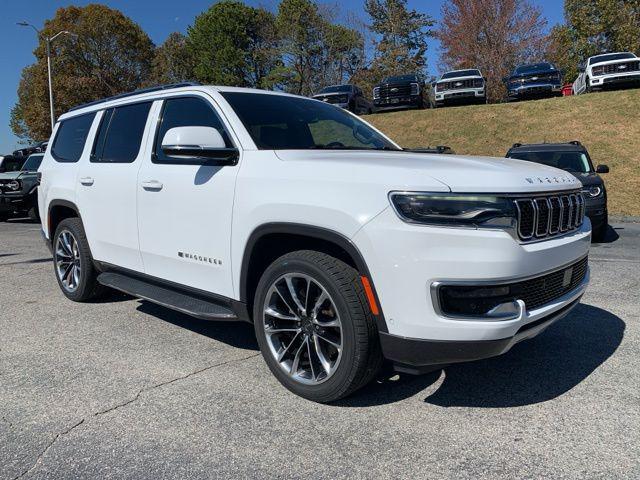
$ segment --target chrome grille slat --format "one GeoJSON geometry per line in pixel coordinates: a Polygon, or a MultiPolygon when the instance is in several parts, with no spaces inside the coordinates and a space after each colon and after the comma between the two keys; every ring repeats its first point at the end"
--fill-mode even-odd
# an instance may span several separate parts
{"type": "Polygon", "coordinates": [[[519,238],[524,241],[538,240],[570,232],[580,227],[583,223],[585,212],[585,201],[581,193],[568,193],[545,196],[536,194],[530,198],[519,198],[515,200],[515,204],[517,215],[517,230],[519,238]]]}

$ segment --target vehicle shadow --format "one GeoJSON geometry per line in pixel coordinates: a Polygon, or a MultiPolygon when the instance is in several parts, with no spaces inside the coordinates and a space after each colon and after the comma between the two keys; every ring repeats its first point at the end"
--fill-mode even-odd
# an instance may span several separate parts
{"type": "Polygon", "coordinates": [[[372,384],[350,397],[334,404],[339,406],[356,407],[393,403],[418,394],[433,384],[434,391],[423,400],[430,404],[445,407],[501,408],[523,406],[551,400],[565,393],[580,383],[613,354],[621,343],[625,328],[625,322],[615,315],[597,307],[581,304],[568,316],[552,326],[537,337],[514,346],[511,351],[501,356],[481,361],[452,365],[421,377],[397,376],[386,378],[372,384]]]}
{"type": "Polygon", "coordinates": [[[234,347],[247,350],[258,350],[258,345],[255,336],[254,330],[252,325],[246,322],[233,321],[229,322],[208,321],[195,318],[150,302],[142,301],[137,308],[138,311],[155,317],[166,322],[221,342],[234,347]]]}

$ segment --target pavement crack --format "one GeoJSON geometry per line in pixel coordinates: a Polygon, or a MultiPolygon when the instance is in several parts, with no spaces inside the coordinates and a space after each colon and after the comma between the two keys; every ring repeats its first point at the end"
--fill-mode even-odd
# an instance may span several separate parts
{"type": "MultiPolygon", "coordinates": [[[[133,403],[137,401],[143,393],[175,383],[202,373],[217,367],[234,363],[238,363],[259,356],[260,352],[243,357],[216,363],[207,366],[172,379],[155,384],[151,386],[140,389],[134,397],[124,402],[89,415],[89,419],[109,413],[133,403]]],[[[12,480],[18,480],[33,471],[40,463],[46,454],[61,437],[70,433],[76,428],[85,423],[88,419],[85,417],[70,427],[59,433],[51,440],[29,468],[12,480]]],[[[2,420],[12,425],[3,416],[2,420]]]]}
{"type": "Polygon", "coordinates": [[[248,356],[216,363],[166,381],[147,387],[140,389],[134,397],[122,403],[116,405],[104,410],[95,413],[93,416],[98,416],[106,414],[136,402],[142,394],[158,388],[160,388],[205,372],[211,369],[221,366],[233,363],[238,363],[255,357],[260,355],[260,352],[248,356]]]}
{"type": "Polygon", "coordinates": [[[32,466],[13,479],[16,480],[23,477],[28,474],[36,468],[43,458],[44,456],[62,436],[69,434],[73,430],[84,423],[85,419],[84,418],[65,430],[56,434],[53,439],[52,439],[38,456],[32,466]]]}

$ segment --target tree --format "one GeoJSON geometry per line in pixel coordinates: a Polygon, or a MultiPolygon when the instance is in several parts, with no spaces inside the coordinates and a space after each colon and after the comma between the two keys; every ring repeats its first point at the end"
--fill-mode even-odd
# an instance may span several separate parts
{"type": "MultiPolygon", "coordinates": [[[[62,30],[72,31],[77,37],[66,35],[57,38],[52,47],[53,82],[55,114],[59,115],[74,105],[136,89],[148,78],[154,46],[147,34],[135,23],[118,11],[99,4],[91,4],[85,7],[72,6],[58,9],[54,17],[46,21],[41,35],[50,36],[62,30]]],[[[45,45],[42,39],[35,51],[36,62],[23,70],[18,90],[18,100],[11,113],[11,128],[17,136],[26,140],[36,140],[47,139],[50,134],[50,126],[45,45]]]]}
{"type": "Polygon", "coordinates": [[[323,58],[323,32],[326,23],[320,13],[316,4],[309,0],[282,0],[279,6],[276,22],[277,29],[281,38],[280,49],[285,66],[284,77],[284,85],[286,90],[297,94],[308,95],[314,92],[318,86],[318,72],[322,70],[323,58]]]}
{"type": "Polygon", "coordinates": [[[479,68],[487,78],[488,99],[494,101],[504,98],[506,90],[501,80],[518,64],[543,59],[548,39],[544,32],[547,23],[539,7],[533,6],[529,0],[450,0],[442,6],[442,23],[437,35],[441,43],[441,66],[446,69],[471,68],[479,68]]]}
{"type": "Polygon", "coordinates": [[[152,64],[152,69],[149,82],[151,85],[158,84],[176,83],[195,79],[194,70],[195,62],[190,50],[187,47],[187,38],[179,32],[175,32],[170,34],[163,44],[156,49],[152,64]]]}
{"type": "Polygon", "coordinates": [[[224,0],[217,3],[196,18],[193,26],[188,29],[187,47],[191,55],[195,60],[194,71],[195,78],[203,83],[262,88],[269,88],[273,83],[273,74],[280,66],[280,60],[277,54],[278,38],[276,34],[275,19],[271,13],[261,8],[250,7],[241,2],[233,0],[224,0]]]}
{"type": "Polygon", "coordinates": [[[550,35],[550,48],[549,57],[567,72],[567,78],[575,78],[577,74],[577,65],[589,56],[609,51],[628,51],[640,53],[640,0],[565,0],[565,14],[566,24],[553,29],[550,35]]]}
{"type": "Polygon", "coordinates": [[[426,54],[428,46],[427,39],[432,33],[433,19],[428,15],[407,8],[407,0],[366,0],[365,9],[371,19],[370,29],[376,36],[374,42],[375,54],[369,70],[378,78],[394,74],[411,73],[425,73],[427,63],[426,54]]]}

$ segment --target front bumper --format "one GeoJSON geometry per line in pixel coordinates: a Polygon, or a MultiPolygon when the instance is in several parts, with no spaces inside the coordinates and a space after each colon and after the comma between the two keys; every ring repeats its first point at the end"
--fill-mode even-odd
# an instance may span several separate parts
{"type": "Polygon", "coordinates": [[[13,193],[4,193],[0,195],[0,212],[13,212],[25,210],[29,208],[33,205],[33,200],[32,195],[29,194],[25,195],[21,193],[11,194],[13,193]]]}
{"type": "Polygon", "coordinates": [[[550,96],[562,96],[562,84],[558,83],[531,83],[515,86],[508,86],[508,96],[513,99],[533,97],[550,96]]]}
{"type": "MultiPolygon", "coordinates": [[[[518,317],[504,320],[486,319],[450,318],[440,313],[432,298],[432,286],[437,283],[503,283],[536,277],[574,263],[587,255],[591,241],[591,225],[588,219],[576,230],[565,235],[534,243],[519,243],[507,231],[499,230],[437,227],[409,224],[401,221],[390,206],[362,228],[352,239],[366,261],[379,298],[389,334],[414,339],[440,341],[472,341],[499,340],[514,337],[522,327],[567,306],[573,298],[562,297],[531,311],[524,310],[518,317]]],[[[574,292],[576,297],[582,292],[574,292]]]]}
{"type": "Polygon", "coordinates": [[[636,71],[625,73],[617,73],[592,77],[589,77],[590,86],[595,88],[619,85],[631,84],[640,82],[640,72],[636,71]]]}
{"type": "Polygon", "coordinates": [[[528,324],[522,326],[514,336],[501,339],[473,341],[440,341],[426,340],[402,337],[385,333],[380,334],[381,345],[385,358],[394,362],[396,370],[409,373],[421,373],[433,366],[485,359],[503,354],[510,350],[514,345],[524,340],[535,337],[551,325],[564,317],[574,309],[578,304],[582,295],[582,290],[577,289],[576,292],[580,292],[576,298],[563,307],[528,324]]]}
{"type": "Polygon", "coordinates": [[[461,89],[438,91],[435,94],[435,100],[437,104],[444,104],[448,102],[471,100],[482,100],[486,98],[485,88],[473,88],[471,89],[461,89]]]}
{"type": "Polygon", "coordinates": [[[373,103],[375,108],[380,111],[401,108],[405,108],[410,107],[417,108],[423,105],[422,97],[419,95],[409,95],[402,97],[389,97],[374,99],[373,103]]]}

